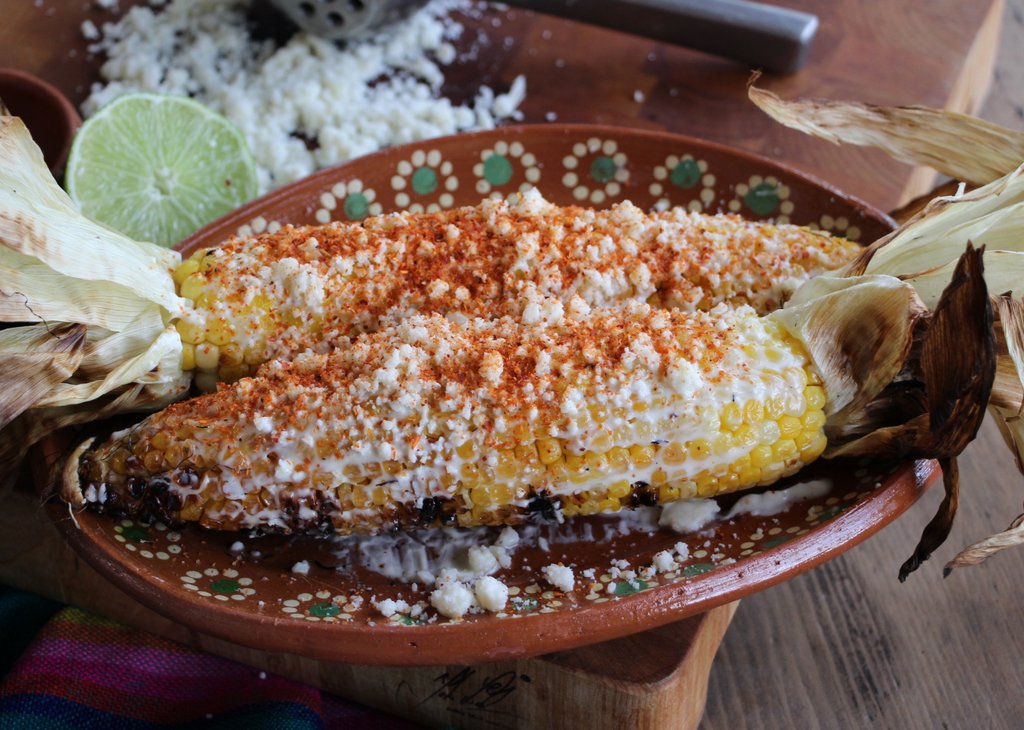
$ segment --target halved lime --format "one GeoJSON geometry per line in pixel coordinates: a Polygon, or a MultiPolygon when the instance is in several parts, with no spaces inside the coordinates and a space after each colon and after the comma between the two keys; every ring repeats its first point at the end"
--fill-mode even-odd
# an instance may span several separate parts
{"type": "Polygon", "coordinates": [[[223,117],[189,98],[145,93],[130,93],[117,98],[84,123],[72,144],[65,176],[65,186],[84,214],[134,238],[171,246],[207,223],[254,197],[258,188],[256,167],[245,139],[239,129],[223,117]]]}

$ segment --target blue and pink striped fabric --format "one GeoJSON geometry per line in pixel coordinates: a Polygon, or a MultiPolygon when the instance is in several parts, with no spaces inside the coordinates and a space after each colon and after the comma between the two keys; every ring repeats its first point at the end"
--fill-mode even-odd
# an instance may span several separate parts
{"type": "Polygon", "coordinates": [[[194,650],[73,608],[62,608],[43,599],[0,587],[0,621],[4,625],[0,664],[0,729],[197,727],[254,730],[258,728],[380,728],[384,730],[409,730],[413,724],[325,694],[315,688],[194,650]]]}

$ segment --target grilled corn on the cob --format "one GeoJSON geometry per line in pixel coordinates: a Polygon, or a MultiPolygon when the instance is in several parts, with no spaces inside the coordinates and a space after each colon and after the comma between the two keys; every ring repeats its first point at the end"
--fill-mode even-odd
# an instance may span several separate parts
{"type": "Polygon", "coordinates": [[[179,265],[173,274],[180,295],[196,305],[176,323],[183,342],[183,369],[200,371],[200,386],[208,390],[216,380],[234,381],[268,359],[288,356],[359,332],[370,331],[415,312],[460,312],[470,316],[526,315],[526,319],[544,317],[537,299],[551,296],[566,302],[574,295],[593,306],[619,305],[627,301],[644,301],[689,311],[710,308],[722,302],[753,305],[762,314],[779,307],[805,279],[848,262],[861,249],[853,243],[801,227],[750,222],[735,216],[710,216],[678,210],[648,215],[627,202],[605,211],[553,206],[532,190],[515,203],[487,200],[477,207],[422,214],[400,213],[369,219],[363,223],[291,228],[253,238],[233,239],[215,249],[198,251],[179,265]]]}
{"type": "Polygon", "coordinates": [[[73,489],[64,496],[111,511],[199,523],[220,529],[266,528],[288,532],[368,533],[398,527],[518,523],[534,512],[546,517],[614,511],[623,507],[711,496],[773,482],[819,456],[825,448],[826,391],[803,345],[777,320],[759,317],[748,307],[692,314],[635,305],[529,327],[509,318],[456,323],[436,315],[412,317],[395,326],[356,339],[329,355],[309,355],[265,366],[259,378],[247,378],[212,394],[174,405],[85,454],[78,466],[79,493],[73,489]]]}

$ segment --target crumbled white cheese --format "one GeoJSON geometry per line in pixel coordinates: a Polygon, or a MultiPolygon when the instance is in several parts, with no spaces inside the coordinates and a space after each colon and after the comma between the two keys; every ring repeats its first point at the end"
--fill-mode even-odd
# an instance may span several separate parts
{"type": "Polygon", "coordinates": [[[687,543],[683,542],[677,542],[674,547],[676,555],[678,556],[679,561],[686,561],[689,557],[689,547],[687,543]]]}
{"type": "Polygon", "coordinates": [[[372,604],[384,617],[389,618],[398,613],[402,613],[409,610],[409,604],[403,600],[396,600],[388,598],[380,601],[374,602],[372,604]]]}
{"type": "Polygon", "coordinates": [[[476,581],[474,585],[475,597],[479,605],[487,611],[496,612],[504,609],[508,598],[508,588],[504,583],[491,576],[483,576],[476,581]]]}
{"type": "Polygon", "coordinates": [[[190,96],[227,117],[242,130],[256,159],[263,189],[273,188],[327,166],[398,143],[433,138],[467,130],[492,128],[501,120],[515,116],[527,90],[524,76],[516,77],[507,93],[498,95],[485,86],[467,103],[460,106],[442,95],[443,67],[457,58],[453,44],[464,28],[447,14],[470,7],[466,0],[435,0],[403,20],[378,30],[370,37],[340,46],[309,34],[298,33],[281,46],[252,36],[248,11],[250,0],[172,0],[159,12],[143,5],[130,8],[116,23],[103,24],[103,39],[90,47],[108,57],[101,69],[104,83],[96,85],[82,108],[89,117],[111,100],[131,90],[190,96]]]}
{"type": "Polygon", "coordinates": [[[660,526],[669,528],[678,533],[686,533],[699,531],[705,527],[719,515],[720,509],[718,504],[715,500],[705,499],[692,499],[673,502],[664,507],[659,522],[660,526]]]}
{"type": "Polygon", "coordinates": [[[430,595],[430,603],[438,612],[449,618],[459,618],[466,614],[474,602],[474,595],[463,583],[456,581],[450,581],[436,589],[430,595]]]}
{"type": "Polygon", "coordinates": [[[575,584],[575,578],[572,569],[566,566],[555,564],[550,564],[541,569],[543,576],[546,581],[563,592],[571,592],[575,584]]]}
{"type": "Polygon", "coordinates": [[[675,570],[678,566],[670,551],[664,550],[655,554],[653,558],[653,566],[655,571],[663,573],[675,570]]]}
{"type": "Polygon", "coordinates": [[[310,571],[310,566],[308,561],[304,560],[295,563],[291,569],[291,573],[299,575],[308,575],[310,571]]]}
{"type": "Polygon", "coordinates": [[[489,574],[497,571],[499,567],[499,563],[496,557],[488,547],[478,545],[470,548],[468,552],[468,559],[470,570],[478,574],[489,574]]]}

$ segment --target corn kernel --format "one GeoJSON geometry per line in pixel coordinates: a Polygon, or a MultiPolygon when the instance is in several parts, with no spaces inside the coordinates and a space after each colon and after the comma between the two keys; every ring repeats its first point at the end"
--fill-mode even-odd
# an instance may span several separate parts
{"type": "Polygon", "coordinates": [[[729,402],[722,408],[721,417],[721,427],[726,430],[735,431],[743,422],[743,414],[742,410],[738,404],[734,402],[729,402]]]}
{"type": "Polygon", "coordinates": [[[244,364],[232,365],[224,366],[218,369],[218,377],[225,382],[230,383],[235,382],[249,375],[250,371],[248,366],[244,364]]]}
{"type": "Polygon", "coordinates": [[[534,443],[529,443],[518,446],[515,450],[517,456],[519,460],[523,465],[532,467],[537,465],[539,461],[537,449],[534,443]]]}
{"type": "Polygon", "coordinates": [[[765,421],[760,424],[756,428],[758,439],[762,444],[772,444],[781,438],[781,432],[779,424],[775,419],[771,421],[765,421]]]}
{"type": "Polygon", "coordinates": [[[754,466],[747,466],[739,469],[737,473],[741,484],[745,487],[753,486],[759,482],[761,478],[761,468],[754,466]]]}
{"type": "Polygon", "coordinates": [[[184,278],[180,287],[180,296],[194,301],[200,294],[207,283],[206,277],[200,273],[193,273],[184,278]]]}
{"type": "Polygon", "coordinates": [[[203,343],[195,347],[195,360],[197,369],[211,373],[215,373],[219,363],[219,347],[209,343],[203,343]]]}
{"type": "Polygon", "coordinates": [[[826,417],[822,410],[808,410],[801,418],[801,422],[806,430],[820,430],[825,425],[826,417]]]}
{"type": "Polygon", "coordinates": [[[712,450],[712,444],[705,439],[696,439],[687,443],[686,446],[688,452],[691,458],[696,459],[702,459],[708,456],[712,450]]]}
{"type": "Polygon", "coordinates": [[[634,465],[638,467],[644,467],[649,465],[653,462],[655,451],[652,446],[634,445],[629,447],[629,451],[631,459],[634,465]]]}
{"type": "Polygon", "coordinates": [[[755,400],[751,400],[746,403],[743,408],[745,423],[754,424],[758,423],[764,419],[764,408],[761,402],[755,400]]]}
{"type": "Polygon", "coordinates": [[[671,442],[661,450],[662,461],[666,464],[673,465],[680,464],[686,460],[686,450],[683,445],[676,442],[671,442]]]}
{"type": "MultiPolygon", "coordinates": [[[[237,344],[231,343],[220,347],[219,362],[221,366],[232,366],[244,364],[241,348],[237,344]]],[[[212,344],[219,344],[215,342],[212,344]]]]}
{"type": "Polygon", "coordinates": [[[741,487],[741,481],[738,474],[734,472],[730,472],[726,474],[719,476],[719,488],[721,493],[726,493],[734,491],[741,487]]]}
{"type": "Polygon", "coordinates": [[[781,461],[786,461],[797,456],[799,452],[796,442],[792,439],[781,439],[772,445],[772,452],[776,460],[781,461]]]}
{"type": "Polygon", "coordinates": [[[619,447],[614,447],[608,451],[606,455],[608,460],[609,468],[616,471],[625,469],[628,465],[629,461],[629,453],[625,448],[619,447]]]}
{"type": "Polygon", "coordinates": [[[651,484],[656,485],[660,485],[665,484],[668,480],[667,474],[665,470],[659,468],[652,473],[651,478],[651,484]]]}
{"type": "Polygon", "coordinates": [[[221,346],[227,345],[232,339],[233,332],[231,326],[223,319],[215,317],[211,317],[207,322],[206,329],[206,340],[216,345],[221,346]]]}
{"type": "Polygon", "coordinates": [[[702,473],[695,479],[697,486],[697,494],[702,497],[708,497],[715,496],[720,490],[719,481],[717,477],[712,476],[702,473]]]}
{"type": "Polygon", "coordinates": [[[162,471],[164,467],[164,461],[163,454],[159,451],[150,449],[145,453],[142,460],[145,468],[149,472],[154,473],[162,471]]]}
{"type": "Polygon", "coordinates": [[[589,468],[592,475],[604,474],[608,469],[608,461],[604,454],[593,451],[587,451],[584,456],[584,463],[589,468]]]}
{"type": "Polygon", "coordinates": [[[603,513],[614,512],[619,510],[621,505],[617,499],[607,498],[598,502],[599,506],[599,511],[603,513]]]}
{"type": "Polygon", "coordinates": [[[773,455],[772,446],[765,444],[760,444],[751,450],[749,454],[751,466],[756,467],[760,469],[771,464],[773,460],[773,455]]]}
{"type": "Polygon", "coordinates": [[[823,452],[827,445],[827,440],[824,434],[820,434],[816,440],[809,446],[800,451],[800,459],[805,463],[809,463],[819,457],[823,452]]]}
{"type": "Polygon", "coordinates": [[[177,287],[180,287],[186,278],[199,270],[199,261],[193,257],[182,262],[174,271],[172,277],[177,287]]]}
{"type": "Polygon", "coordinates": [[[614,483],[609,487],[608,492],[609,496],[616,499],[622,499],[629,495],[632,490],[630,484],[627,480],[621,480],[614,483]]]}
{"type": "Polygon", "coordinates": [[[582,455],[574,454],[568,454],[565,458],[565,465],[570,474],[580,473],[585,468],[584,463],[584,458],[582,455]]]}
{"type": "Polygon", "coordinates": [[[613,442],[611,437],[607,432],[603,431],[593,438],[591,442],[592,448],[598,451],[604,452],[612,448],[613,442]]]}
{"type": "Polygon", "coordinates": [[[793,416],[787,416],[780,417],[778,424],[782,438],[787,439],[794,438],[802,429],[802,424],[800,419],[793,416]]]}
{"type": "Polygon", "coordinates": [[[183,343],[192,344],[199,344],[203,342],[205,337],[205,327],[201,324],[188,319],[181,318],[175,322],[175,327],[183,343]]]}
{"type": "Polygon", "coordinates": [[[467,440],[456,448],[456,452],[459,457],[465,460],[472,460],[476,459],[478,453],[476,443],[472,440],[467,440]]]}
{"type": "Polygon", "coordinates": [[[563,481],[568,478],[569,473],[566,467],[564,460],[560,459],[547,465],[547,473],[552,480],[557,481],[563,481]]]}
{"type": "Polygon", "coordinates": [[[779,396],[773,396],[766,401],[765,406],[765,413],[767,418],[773,421],[781,417],[786,412],[786,399],[779,396]]]}
{"type": "Polygon", "coordinates": [[[378,486],[373,490],[372,497],[373,504],[376,506],[382,506],[388,503],[388,494],[382,486],[378,486]]]}
{"type": "Polygon", "coordinates": [[[664,503],[674,501],[679,499],[681,495],[681,491],[678,486],[665,484],[660,486],[658,489],[658,498],[659,502],[664,503]]]}
{"type": "Polygon", "coordinates": [[[182,370],[187,371],[195,369],[195,345],[188,343],[183,343],[182,347],[181,364],[182,370]]]}
{"type": "Polygon", "coordinates": [[[815,385],[804,388],[804,397],[809,411],[814,411],[823,409],[826,403],[826,396],[823,388],[815,385]]]}
{"type": "Polygon", "coordinates": [[[795,441],[799,450],[802,451],[815,442],[821,434],[816,430],[804,430],[797,434],[795,441]]]}

